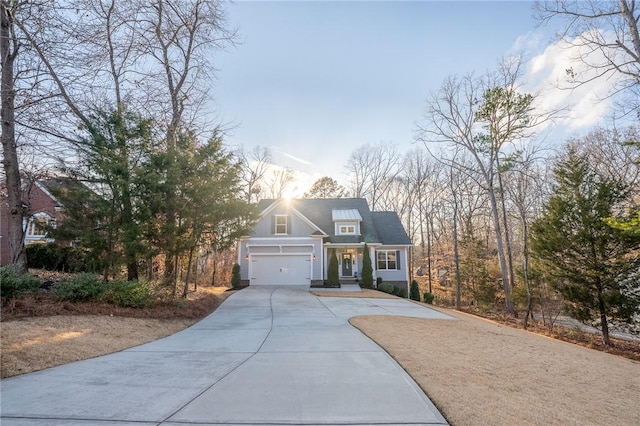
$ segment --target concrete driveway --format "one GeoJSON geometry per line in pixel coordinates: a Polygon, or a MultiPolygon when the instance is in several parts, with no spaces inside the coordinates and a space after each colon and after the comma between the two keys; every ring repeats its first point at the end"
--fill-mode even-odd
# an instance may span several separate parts
{"type": "Polygon", "coordinates": [[[451,318],[436,311],[399,299],[320,298],[310,294],[307,288],[285,287],[246,288],[229,298],[215,312],[190,328],[169,337],[117,353],[0,381],[0,417],[2,425],[117,425],[298,424],[446,424],[445,420],[416,384],[387,353],[349,324],[348,318],[364,314],[397,315],[433,318],[451,318]]]}

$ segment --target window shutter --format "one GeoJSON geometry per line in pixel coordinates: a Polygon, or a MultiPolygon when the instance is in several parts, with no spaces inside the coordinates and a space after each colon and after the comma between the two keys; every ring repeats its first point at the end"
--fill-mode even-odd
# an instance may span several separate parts
{"type": "Polygon", "coordinates": [[[400,256],[400,250],[396,250],[396,269],[399,270],[401,269],[400,256]]]}
{"type": "Polygon", "coordinates": [[[276,216],[274,215],[272,216],[271,217],[271,232],[272,234],[276,234],[276,216]]]}
{"type": "Polygon", "coordinates": [[[287,215],[286,218],[287,224],[286,228],[287,232],[287,234],[292,234],[291,229],[291,215],[287,215]]]}

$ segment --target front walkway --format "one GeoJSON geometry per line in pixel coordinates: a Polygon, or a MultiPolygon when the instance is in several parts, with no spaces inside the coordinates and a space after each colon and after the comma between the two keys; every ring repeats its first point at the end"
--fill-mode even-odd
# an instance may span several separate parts
{"type": "Polygon", "coordinates": [[[0,381],[1,400],[0,411],[2,425],[100,425],[117,422],[121,425],[258,424],[445,424],[445,420],[415,383],[385,351],[348,324],[347,318],[365,314],[400,315],[433,318],[451,318],[438,312],[401,299],[380,299],[320,298],[309,293],[307,288],[246,288],[227,299],[217,311],[192,327],[169,337],[117,353],[0,381]]]}

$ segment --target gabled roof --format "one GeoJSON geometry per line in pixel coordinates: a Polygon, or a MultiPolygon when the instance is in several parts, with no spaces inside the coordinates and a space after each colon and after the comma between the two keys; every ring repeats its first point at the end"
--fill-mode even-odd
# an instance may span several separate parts
{"type": "MultiPolygon", "coordinates": [[[[372,243],[379,243],[389,245],[412,245],[396,212],[371,212],[366,200],[362,198],[336,198],[334,199],[294,199],[288,201],[289,205],[324,232],[329,237],[329,242],[337,244],[372,243]],[[360,220],[360,235],[335,235],[335,220],[360,220]],[[334,216],[335,211],[341,212],[334,216]],[[355,218],[356,213],[361,219],[355,218]]],[[[262,214],[268,213],[280,200],[269,199],[259,201],[258,207],[262,214]]]]}
{"type": "Polygon", "coordinates": [[[391,245],[411,245],[411,241],[404,228],[396,212],[372,212],[373,220],[380,239],[386,244],[391,245]]]}

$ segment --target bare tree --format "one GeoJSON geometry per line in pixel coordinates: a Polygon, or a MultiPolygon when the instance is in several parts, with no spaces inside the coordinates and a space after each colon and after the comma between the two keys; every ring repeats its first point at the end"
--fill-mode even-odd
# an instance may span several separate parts
{"type": "Polygon", "coordinates": [[[241,165],[241,180],[245,193],[245,199],[248,203],[257,202],[263,189],[261,185],[272,161],[272,155],[269,148],[261,146],[255,146],[248,151],[242,147],[237,150],[236,155],[240,161],[241,165]]]}
{"type": "Polygon", "coordinates": [[[522,280],[526,289],[525,313],[523,320],[523,327],[527,330],[529,318],[533,318],[532,307],[533,301],[530,274],[529,224],[532,220],[537,218],[547,197],[545,180],[549,178],[548,171],[545,167],[540,165],[540,149],[530,146],[522,151],[510,172],[509,184],[505,188],[516,209],[520,221],[522,246],[522,280]]]}
{"type": "Polygon", "coordinates": [[[346,169],[351,179],[350,188],[353,196],[357,198],[366,198],[369,202],[371,209],[374,211],[380,207],[381,198],[392,183],[394,179],[399,173],[400,156],[396,146],[392,144],[382,142],[376,145],[366,144],[356,149],[350,156],[346,165],[346,169]]]}
{"type": "Polygon", "coordinates": [[[295,175],[292,169],[282,168],[275,166],[271,166],[269,171],[264,179],[265,187],[262,191],[266,198],[271,198],[275,199],[282,198],[287,190],[295,183],[295,175]]]}
{"type": "Polygon", "coordinates": [[[26,255],[24,243],[22,196],[21,180],[15,131],[15,101],[14,66],[20,47],[15,31],[15,14],[20,2],[3,0],[0,12],[0,55],[2,60],[1,69],[1,110],[2,132],[1,136],[3,149],[3,165],[6,179],[7,201],[9,209],[8,225],[8,243],[11,254],[11,263],[15,264],[20,271],[26,271],[26,255]]]}
{"type": "Polygon", "coordinates": [[[626,106],[629,110],[638,112],[640,89],[640,33],[639,29],[640,13],[640,5],[634,0],[600,1],[591,0],[581,1],[556,0],[535,2],[536,17],[543,23],[556,19],[563,19],[566,23],[565,31],[558,35],[575,54],[574,59],[587,67],[583,70],[572,67],[567,69],[567,73],[574,86],[583,84],[596,79],[615,77],[617,82],[613,91],[628,91],[630,95],[626,106]]]}

